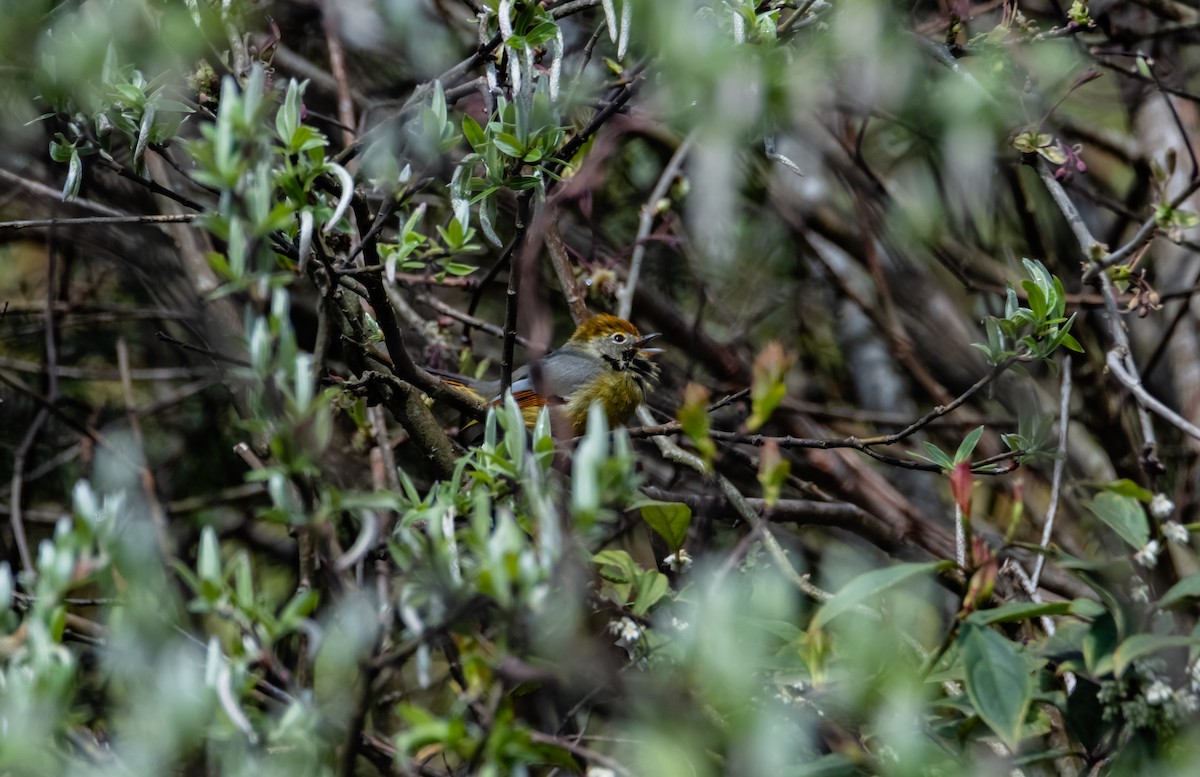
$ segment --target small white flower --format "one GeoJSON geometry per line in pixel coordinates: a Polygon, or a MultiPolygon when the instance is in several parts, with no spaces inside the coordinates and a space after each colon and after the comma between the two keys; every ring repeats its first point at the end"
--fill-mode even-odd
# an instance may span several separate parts
{"type": "Polygon", "coordinates": [[[639,625],[632,619],[626,616],[618,620],[610,622],[608,628],[611,633],[618,635],[616,644],[624,648],[628,648],[636,644],[642,638],[642,631],[639,625]]]}
{"type": "Polygon", "coordinates": [[[670,626],[677,631],[684,631],[689,628],[689,623],[675,616],[672,616],[670,626]]]}
{"type": "Polygon", "coordinates": [[[1134,558],[1137,563],[1146,568],[1151,569],[1155,567],[1160,549],[1160,543],[1156,540],[1151,540],[1145,546],[1135,553],[1134,558]]]}
{"type": "Polygon", "coordinates": [[[1195,695],[1196,694],[1181,690],[1176,692],[1175,699],[1177,703],[1183,711],[1190,714],[1196,712],[1200,707],[1200,698],[1195,695]]]}
{"type": "Polygon", "coordinates": [[[589,766],[586,772],[586,777],[616,777],[616,773],[611,769],[605,767],[589,766]]]}
{"type": "Polygon", "coordinates": [[[1183,525],[1175,521],[1168,521],[1163,524],[1162,529],[1164,535],[1169,542],[1179,545],[1188,545],[1190,538],[1190,533],[1183,525]]]}
{"type": "Polygon", "coordinates": [[[681,548],[677,553],[672,553],[664,559],[664,565],[672,571],[678,573],[686,572],[691,566],[694,561],[686,549],[681,548]]]}
{"type": "Polygon", "coordinates": [[[1150,602],[1150,588],[1143,582],[1139,582],[1131,587],[1130,594],[1132,602],[1144,604],[1150,602]]]}
{"type": "Polygon", "coordinates": [[[1154,495],[1149,506],[1149,511],[1154,518],[1161,521],[1170,516],[1175,511],[1175,503],[1164,493],[1161,492],[1154,495]]]}
{"type": "Polygon", "coordinates": [[[1200,691],[1200,660],[1193,662],[1190,668],[1190,683],[1192,691],[1200,691]]]}
{"type": "Polygon", "coordinates": [[[1154,706],[1159,705],[1171,699],[1173,695],[1172,688],[1161,680],[1155,680],[1145,692],[1145,697],[1147,704],[1154,706]]]}

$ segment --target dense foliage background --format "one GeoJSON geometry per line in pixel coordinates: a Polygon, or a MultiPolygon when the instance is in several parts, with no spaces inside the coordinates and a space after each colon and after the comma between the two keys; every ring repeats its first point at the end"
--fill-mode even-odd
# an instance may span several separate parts
{"type": "Polygon", "coordinates": [[[679,775],[1192,774],[1198,751],[1200,566],[1194,547],[1200,443],[1200,337],[1195,318],[1199,11],[1175,0],[1108,2],[924,0],[363,0],[339,1],[8,0],[0,36],[0,467],[8,473],[0,537],[0,774],[679,775]],[[663,334],[663,381],[630,429],[608,430],[598,414],[578,440],[523,428],[515,405],[484,410],[425,369],[496,376],[564,341],[579,320],[604,310],[663,334]]]}

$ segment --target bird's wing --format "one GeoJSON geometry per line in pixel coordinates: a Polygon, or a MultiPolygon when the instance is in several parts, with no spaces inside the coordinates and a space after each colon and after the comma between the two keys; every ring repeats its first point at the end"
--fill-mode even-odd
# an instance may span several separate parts
{"type": "MultiPolygon", "coordinates": [[[[548,404],[563,404],[581,384],[588,382],[604,369],[598,360],[569,346],[564,346],[514,372],[511,390],[520,407],[537,403],[537,397],[545,397],[548,404]]],[[[498,402],[500,398],[497,393],[492,402],[498,402]]]]}

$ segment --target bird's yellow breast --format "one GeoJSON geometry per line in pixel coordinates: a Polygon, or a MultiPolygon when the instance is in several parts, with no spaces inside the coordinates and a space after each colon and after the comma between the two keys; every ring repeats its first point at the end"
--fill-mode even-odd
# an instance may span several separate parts
{"type": "Polygon", "coordinates": [[[645,399],[643,388],[634,375],[628,371],[607,370],[584,385],[567,399],[566,410],[576,435],[582,435],[586,430],[588,409],[594,403],[599,403],[605,411],[610,427],[614,427],[625,423],[634,413],[636,409],[645,399]]]}

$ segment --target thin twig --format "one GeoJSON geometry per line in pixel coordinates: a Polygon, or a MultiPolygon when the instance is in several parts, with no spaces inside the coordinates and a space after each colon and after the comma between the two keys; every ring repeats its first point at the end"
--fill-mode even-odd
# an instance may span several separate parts
{"type": "MultiPolygon", "coordinates": [[[[32,361],[0,356],[0,368],[21,372],[36,374],[52,374],[57,378],[97,381],[120,381],[120,373],[116,370],[59,365],[41,364],[32,361]]],[[[129,371],[133,379],[141,381],[165,381],[185,379],[191,380],[208,375],[209,371],[190,368],[134,368],[129,371]]]]}
{"type": "Polygon", "coordinates": [[[692,130],[680,144],[664,168],[649,197],[640,210],[639,223],[626,281],[618,293],[618,305],[617,314],[620,318],[629,319],[631,315],[634,295],[636,291],[645,254],[645,243],[658,213],[658,204],[665,196],[689,151],[696,137],[697,130],[692,130]]]}
{"type": "MultiPolygon", "coordinates": [[[[722,475],[710,472],[707,464],[698,456],[683,449],[666,437],[657,436],[652,439],[665,459],[686,466],[703,475],[713,478],[724,495],[739,516],[759,532],[768,553],[785,578],[800,590],[819,601],[822,593],[803,576],[799,575],[788,559],[785,551],[774,536],[767,524],[732,482],[722,475]]],[[[636,413],[643,424],[651,424],[655,421],[646,406],[641,406],[636,413]]]]}
{"type": "Polygon", "coordinates": [[[222,354],[210,348],[195,346],[177,339],[169,335],[162,331],[157,331],[156,335],[159,340],[178,347],[182,349],[200,354],[215,360],[223,361],[238,366],[247,368],[251,366],[249,362],[222,354]]]}
{"type": "MultiPolygon", "coordinates": [[[[1071,359],[1068,355],[1063,358],[1062,369],[1062,379],[1060,391],[1059,438],[1053,471],[1050,500],[1045,519],[1040,545],[1043,549],[1047,548],[1051,537],[1061,494],[1061,489],[1067,456],[1067,443],[1072,376],[1071,369],[1071,359]]],[[[1036,592],[1045,560],[1045,553],[1038,554],[1028,588],[1031,594],[1036,592]]]]}
{"type": "MultiPolygon", "coordinates": [[[[1196,428],[1168,409],[1145,391],[1132,360],[1130,343],[1117,307],[1115,290],[1109,275],[1099,270],[1117,254],[1111,254],[1105,259],[1098,259],[1095,255],[1100,246],[1087,227],[1069,196],[1046,164],[1039,164],[1037,168],[1039,176],[1075,234],[1086,262],[1093,262],[1084,275],[1085,280],[1094,270],[1098,276],[1107,314],[1109,334],[1113,344],[1106,358],[1114,375],[1129,387],[1140,400],[1136,406],[1143,442],[1143,466],[1154,471],[1160,466],[1155,458],[1156,436],[1147,409],[1148,399],[1154,402],[1157,411],[1164,411],[1193,429],[1196,428]]],[[[1122,251],[1131,251],[1136,240],[1126,244],[1122,251]]],[[[1200,181],[1194,181],[1188,188],[1200,187],[1200,181]]]]}
{"type": "Polygon", "coordinates": [[[1181,431],[1194,438],[1200,440],[1200,428],[1185,419],[1149,393],[1144,387],[1136,373],[1125,364],[1127,357],[1123,359],[1118,349],[1109,349],[1106,358],[1106,364],[1113,375],[1135,395],[1139,405],[1151,410],[1181,431]]]}
{"type": "MultiPolygon", "coordinates": [[[[1104,270],[1121,263],[1128,259],[1150,239],[1158,228],[1158,221],[1155,215],[1151,215],[1141,225],[1135,235],[1120,248],[1098,259],[1092,259],[1090,250],[1085,250],[1085,256],[1092,260],[1092,265],[1083,273],[1083,281],[1088,282],[1104,270]]],[[[1200,178],[1190,182],[1188,186],[1171,200],[1168,207],[1171,211],[1179,207],[1200,189],[1200,178]]],[[[1051,194],[1062,210],[1063,206],[1055,192],[1061,192],[1062,197],[1066,199],[1066,195],[1060,186],[1051,189],[1051,194]]],[[[1082,221],[1075,210],[1075,217],[1082,226],[1082,221]]],[[[1068,198],[1065,200],[1073,211],[1074,207],[1068,198]]],[[[1050,179],[1056,181],[1050,173],[1050,179]]],[[[1093,238],[1093,245],[1098,245],[1093,238]]],[[[1044,182],[1047,176],[1042,175],[1044,182]]],[[[1076,226],[1072,221],[1073,230],[1076,226]]],[[[1077,238],[1080,233],[1076,230],[1077,238]]],[[[1082,228],[1086,231],[1086,225],[1082,228]]]]}
{"type": "MultiPolygon", "coordinates": [[[[28,179],[6,169],[0,167],[0,180],[5,180],[18,185],[36,195],[55,203],[60,202],[62,198],[61,192],[37,181],[28,179]]],[[[113,207],[84,198],[77,197],[69,203],[75,207],[114,217],[129,217],[132,215],[113,207]]]]}
{"type": "Polygon", "coordinates": [[[617,774],[632,777],[634,773],[613,758],[590,748],[581,745],[567,738],[558,737],[535,730],[530,730],[529,735],[531,740],[542,744],[549,745],[563,749],[584,760],[595,763],[617,774]]]}
{"type": "MultiPolygon", "coordinates": [[[[332,2],[324,2],[321,9],[322,18],[331,72],[337,85],[337,102],[338,118],[344,128],[351,128],[356,126],[354,114],[354,102],[350,85],[346,70],[344,52],[340,39],[340,32],[337,17],[337,10],[332,2]]],[[[343,129],[343,142],[347,147],[354,142],[354,133],[350,129],[343,129]]]]}
{"type": "Polygon", "coordinates": [[[508,390],[512,382],[514,353],[517,334],[517,321],[521,278],[523,274],[522,263],[532,217],[531,198],[532,190],[519,196],[517,206],[516,239],[514,243],[510,261],[509,278],[505,301],[504,338],[502,349],[500,384],[499,390],[502,397],[508,390]]]}
{"type": "MultiPolygon", "coordinates": [[[[504,338],[504,329],[483,319],[463,313],[450,305],[435,297],[427,295],[418,295],[417,301],[427,305],[440,314],[452,318],[493,336],[500,338],[504,338]]],[[[527,338],[517,335],[516,342],[524,347],[530,347],[530,342],[527,338]]]]}
{"type": "Polygon", "coordinates": [[[576,279],[567,248],[560,232],[556,218],[551,218],[544,239],[548,254],[574,323],[578,325],[588,318],[589,314],[584,299],[585,295],[576,279]]]}
{"type": "Polygon", "coordinates": [[[199,214],[155,214],[149,215],[109,216],[41,219],[18,221],[0,222],[0,230],[16,230],[45,227],[110,224],[142,224],[185,223],[194,221],[199,218],[199,214]]]}
{"type": "Polygon", "coordinates": [[[103,434],[88,425],[79,422],[64,412],[57,406],[57,402],[51,402],[23,382],[5,374],[0,370],[0,382],[10,386],[29,398],[43,410],[56,417],[67,426],[83,435],[112,455],[121,462],[133,468],[138,467],[120,449],[113,446],[103,434]]]}
{"type": "Polygon", "coordinates": [[[56,233],[52,230],[47,248],[48,255],[44,320],[45,324],[44,341],[46,360],[44,365],[47,389],[45,397],[35,397],[42,403],[14,457],[11,485],[10,503],[11,507],[10,521],[23,569],[29,576],[35,573],[22,518],[22,497],[25,461],[35,442],[39,432],[51,412],[58,411],[56,406],[59,397],[58,376],[58,358],[55,308],[58,270],[58,255],[56,233]]]}

